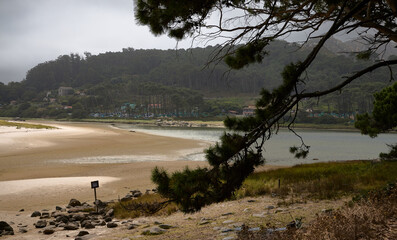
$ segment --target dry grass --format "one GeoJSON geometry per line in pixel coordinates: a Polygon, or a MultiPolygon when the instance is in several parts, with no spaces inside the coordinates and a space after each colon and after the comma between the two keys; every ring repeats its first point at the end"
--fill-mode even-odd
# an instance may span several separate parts
{"type": "Polygon", "coordinates": [[[260,240],[264,239],[271,240],[303,239],[312,240],[328,240],[335,239],[339,240],[384,239],[397,239],[397,184],[391,184],[385,189],[378,192],[373,192],[362,198],[357,202],[351,205],[347,205],[343,208],[333,212],[321,214],[310,224],[306,227],[299,229],[290,229],[286,231],[269,234],[266,228],[257,233],[250,232],[246,229],[239,234],[239,239],[250,240],[260,240]]]}
{"type": "Polygon", "coordinates": [[[130,218],[135,218],[143,216],[167,216],[179,210],[176,205],[177,204],[171,203],[163,205],[161,203],[168,200],[164,198],[157,194],[145,194],[140,197],[129,201],[122,202],[122,203],[118,202],[111,206],[110,207],[114,209],[116,217],[121,219],[130,218]],[[153,211],[158,209],[158,211],[153,211]]]}
{"type": "Polygon", "coordinates": [[[255,173],[247,178],[240,189],[236,192],[236,197],[239,198],[250,196],[258,196],[272,193],[283,198],[290,195],[303,196],[316,199],[333,199],[354,194],[358,194],[381,187],[388,183],[393,182],[397,179],[397,161],[379,162],[375,163],[370,161],[348,161],[346,162],[337,162],[321,163],[300,165],[289,168],[285,168],[263,172],[255,173]],[[278,185],[279,178],[281,183],[280,188],[278,185]]]}

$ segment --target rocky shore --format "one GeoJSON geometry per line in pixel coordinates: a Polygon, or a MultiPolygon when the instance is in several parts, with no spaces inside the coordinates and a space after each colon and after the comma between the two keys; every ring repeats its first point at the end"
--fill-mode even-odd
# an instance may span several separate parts
{"type": "MultiPolygon", "coordinates": [[[[257,232],[266,228],[268,232],[283,231],[302,223],[302,219],[306,223],[312,220],[317,214],[326,213],[343,205],[343,201],[330,201],[308,202],[285,200],[275,197],[258,197],[256,198],[248,198],[215,204],[209,206],[196,213],[186,215],[181,212],[177,212],[170,215],[145,217],[139,217],[131,219],[117,219],[114,215],[114,211],[111,207],[114,201],[104,202],[97,200],[96,204],[83,202],[72,198],[66,206],[57,206],[52,209],[45,209],[29,212],[22,209],[18,212],[12,221],[8,220],[0,222],[0,234],[7,239],[73,239],[77,240],[94,239],[111,239],[124,240],[137,238],[142,239],[219,239],[226,240],[237,239],[240,231],[257,232]]],[[[126,201],[137,198],[146,194],[155,194],[151,189],[143,193],[138,190],[132,190],[119,201],[126,201]]]]}
{"type": "MultiPolygon", "coordinates": [[[[74,238],[75,240],[96,239],[98,230],[117,228],[121,226],[126,229],[131,230],[139,227],[142,223],[130,219],[121,221],[114,218],[114,210],[108,205],[115,202],[115,200],[104,202],[97,200],[92,204],[84,202],[82,203],[76,199],[71,199],[65,207],[57,206],[53,210],[45,209],[38,211],[33,211],[30,216],[35,222],[29,226],[28,224],[0,221],[0,236],[9,236],[18,235],[22,237],[32,232],[44,235],[57,235],[57,239],[59,237],[74,238]]],[[[169,225],[157,223],[158,226],[145,229],[141,234],[152,235],[160,234],[173,227],[169,225]]],[[[120,200],[125,201],[137,198],[143,195],[141,191],[137,190],[133,190],[120,200]]],[[[21,209],[17,215],[20,216],[25,210],[21,209]]],[[[150,190],[146,190],[145,194],[151,194],[150,190]]]]}

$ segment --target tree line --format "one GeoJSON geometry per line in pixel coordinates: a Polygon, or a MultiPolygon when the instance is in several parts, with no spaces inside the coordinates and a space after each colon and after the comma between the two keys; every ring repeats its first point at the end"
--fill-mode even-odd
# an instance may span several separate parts
{"type": "MultiPolygon", "coordinates": [[[[21,102],[41,102],[49,91],[54,91],[62,86],[69,86],[85,92],[88,97],[81,98],[81,103],[87,112],[101,111],[112,111],[125,102],[132,102],[137,104],[137,111],[143,114],[148,112],[147,105],[155,106],[152,110],[158,115],[173,111],[177,115],[195,112],[211,112],[219,114],[223,111],[241,109],[241,104],[229,105],[225,107],[215,106],[219,101],[209,100],[204,103],[202,97],[211,99],[218,98],[242,96],[258,97],[258,89],[264,88],[272,90],[281,84],[280,76],[283,66],[293,61],[300,61],[311,49],[307,47],[303,48],[299,44],[276,40],[270,43],[269,50],[264,57],[262,62],[253,64],[238,70],[231,69],[223,62],[217,62],[216,57],[218,46],[212,46],[201,48],[170,50],[138,50],[131,48],[126,48],[119,52],[110,52],[94,55],[87,52],[82,56],[77,54],[63,55],[52,61],[41,63],[29,70],[24,80],[20,82],[12,82],[7,85],[0,83],[0,104],[7,104],[14,100],[21,102]]],[[[389,72],[385,69],[381,69],[363,77],[358,81],[341,92],[303,103],[304,108],[313,108],[319,111],[338,112],[371,112],[373,105],[373,93],[388,85],[389,72]]],[[[374,62],[376,58],[365,61],[346,54],[338,54],[323,48],[318,55],[315,62],[307,69],[306,91],[321,90],[333,85],[341,76],[357,70],[374,62]]]]}

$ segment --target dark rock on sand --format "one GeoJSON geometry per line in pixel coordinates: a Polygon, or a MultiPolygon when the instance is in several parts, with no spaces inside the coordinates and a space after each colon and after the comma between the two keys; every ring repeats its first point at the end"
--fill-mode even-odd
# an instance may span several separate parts
{"type": "Polygon", "coordinates": [[[57,216],[55,221],[59,223],[61,222],[66,223],[70,222],[69,221],[69,217],[65,215],[61,215],[57,216]]]}
{"type": "Polygon", "coordinates": [[[64,230],[77,230],[79,228],[77,224],[74,224],[70,223],[64,226],[64,230]]]}
{"type": "Polygon", "coordinates": [[[31,215],[31,217],[37,217],[41,216],[41,213],[38,211],[34,211],[31,215]]]}
{"type": "Polygon", "coordinates": [[[4,221],[0,221],[0,236],[5,235],[14,235],[14,231],[12,227],[6,222],[4,221]]]}
{"type": "Polygon", "coordinates": [[[133,197],[133,195],[128,194],[124,197],[120,199],[122,200],[119,201],[123,202],[131,200],[133,197]]]}
{"type": "Polygon", "coordinates": [[[142,192],[138,190],[133,190],[131,191],[130,191],[133,197],[136,198],[142,196],[142,192]]]}
{"type": "Polygon", "coordinates": [[[38,221],[34,224],[36,228],[43,228],[47,226],[47,221],[45,220],[40,220],[38,221]]]}
{"type": "Polygon", "coordinates": [[[56,231],[52,228],[46,228],[45,230],[44,228],[43,234],[50,235],[54,233],[56,231]]]}
{"type": "Polygon", "coordinates": [[[89,222],[85,224],[84,227],[86,229],[92,229],[96,227],[90,222],[89,222]]]}
{"type": "Polygon", "coordinates": [[[168,229],[173,228],[173,226],[166,224],[160,224],[159,227],[163,229],[168,229]]]}
{"type": "Polygon", "coordinates": [[[90,234],[88,233],[90,232],[86,231],[82,230],[84,231],[80,231],[77,236],[84,236],[90,234]]]}
{"type": "Polygon", "coordinates": [[[69,206],[73,207],[80,206],[82,205],[80,201],[76,199],[71,199],[69,203],[69,206]]]}
{"type": "Polygon", "coordinates": [[[106,226],[108,227],[106,228],[114,228],[118,226],[117,223],[113,222],[109,222],[106,226]]]}
{"type": "Polygon", "coordinates": [[[163,233],[167,231],[156,226],[155,226],[153,227],[152,227],[142,232],[143,235],[158,235],[163,233]]]}

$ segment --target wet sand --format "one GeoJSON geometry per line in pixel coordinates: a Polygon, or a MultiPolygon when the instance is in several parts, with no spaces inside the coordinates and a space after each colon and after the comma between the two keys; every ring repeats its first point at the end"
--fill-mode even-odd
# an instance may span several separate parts
{"type": "Polygon", "coordinates": [[[198,166],[207,166],[206,162],[197,162],[176,160],[189,153],[202,151],[208,144],[204,142],[159,136],[117,129],[107,124],[42,122],[43,124],[58,127],[58,129],[50,130],[41,130],[4,128],[0,128],[0,211],[16,211],[20,209],[33,210],[52,207],[56,205],[64,205],[72,198],[76,198],[82,201],[93,201],[93,192],[90,186],[90,179],[82,177],[116,178],[112,181],[104,182],[100,181],[100,187],[97,192],[100,199],[105,200],[110,200],[122,197],[131,190],[136,189],[143,191],[154,187],[150,180],[151,170],[156,166],[162,167],[170,171],[180,170],[187,166],[194,168],[198,166]],[[104,158],[104,156],[128,159],[128,155],[138,159],[141,157],[147,160],[148,156],[161,156],[161,161],[155,161],[156,157],[150,161],[123,163],[80,164],[73,162],[77,159],[86,158],[104,158]],[[12,181],[12,187],[20,190],[10,191],[10,187],[1,189],[1,184],[8,184],[3,181],[12,181]],[[30,180],[16,182],[14,180],[30,180]],[[55,184],[63,181],[65,184],[55,184]]]}

